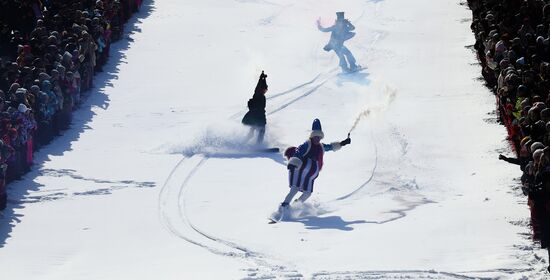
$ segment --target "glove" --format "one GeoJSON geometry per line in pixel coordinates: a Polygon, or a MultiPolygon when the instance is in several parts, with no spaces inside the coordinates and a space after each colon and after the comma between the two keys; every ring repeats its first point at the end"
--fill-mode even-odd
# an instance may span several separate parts
{"type": "Polygon", "coordinates": [[[505,155],[499,154],[499,158],[498,156],[499,160],[503,160],[507,157],[503,156],[505,155]]]}
{"type": "Polygon", "coordinates": [[[288,170],[293,170],[297,167],[291,164],[288,164],[287,167],[288,170]]]}
{"type": "Polygon", "coordinates": [[[351,140],[348,136],[348,138],[340,142],[340,145],[343,146],[344,146],[351,143],[351,140]]]}
{"type": "Polygon", "coordinates": [[[260,76],[260,79],[264,79],[267,78],[267,75],[263,73],[265,72],[263,70],[260,76]]]}

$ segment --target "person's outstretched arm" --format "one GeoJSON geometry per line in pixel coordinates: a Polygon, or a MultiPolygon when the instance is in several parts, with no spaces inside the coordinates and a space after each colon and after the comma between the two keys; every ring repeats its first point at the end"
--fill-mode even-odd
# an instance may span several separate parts
{"type": "Polygon", "coordinates": [[[327,27],[328,28],[322,27],[322,26],[320,22],[320,19],[318,19],[317,22],[317,26],[320,31],[325,32],[329,32],[333,31],[334,27],[335,26],[327,27]]]}
{"type": "Polygon", "coordinates": [[[329,144],[323,144],[323,147],[325,151],[338,151],[342,147],[351,143],[351,141],[350,137],[349,137],[344,140],[339,142],[333,142],[329,144]]]}
{"type": "Polygon", "coordinates": [[[503,160],[509,163],[515,164],[517,165],[521,165],[521,161],[519,159],[515,158],[507,157],[503,155],[500,154],[499,156],[499,160],[503,160]]]}

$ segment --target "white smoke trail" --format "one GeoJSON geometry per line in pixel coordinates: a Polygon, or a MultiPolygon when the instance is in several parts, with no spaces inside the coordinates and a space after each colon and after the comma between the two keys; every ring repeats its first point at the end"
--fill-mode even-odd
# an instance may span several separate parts
{"type": "Polygon", "coordinates": [[[370,109],[366,109],[358,115],[354,122],[353,126],[351,128],[348,133],[351,133],[357,126],[362,119],[367,117],[369,116],[371,112],[370,109]]]}
{"type": "Polygon", "coordinates": [[[384,89],[384,99],[380,104],[372,106],[369,106],[361,112],[358,115],[349,131],[350,134],[357,126],[361,121],[362,120],[366,118],[373,113],[377,113],[382,111],[388,108],[390,104],[394,101],[397,93],[397,90],[388,86],[387,85],[384,89]]]}

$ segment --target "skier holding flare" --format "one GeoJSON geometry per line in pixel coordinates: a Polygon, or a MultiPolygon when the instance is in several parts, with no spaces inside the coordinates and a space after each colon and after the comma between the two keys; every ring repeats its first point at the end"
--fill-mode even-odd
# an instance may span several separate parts
{"type": "Polygon", "coordinates": [[[299,191],[303,193],[296,201],[305,202],[311,195],[313,190],[314,182],[323,166],[323,157],[325,151],[338,151],[342,147],[351,143],[349,135],[345,140],[328,144],[320,143],[324,136],[322,129],[320,119],[314,119],[312,126],[312,130],[309,139],[298,147],[291,147],[285,150],[285,155],[289,161],[287,166],[289,177],[289,184],[290,190],[278,210],[271,219],[274,223],[283,219],[284,211],[289,205],[293,198],[299,191]]]}

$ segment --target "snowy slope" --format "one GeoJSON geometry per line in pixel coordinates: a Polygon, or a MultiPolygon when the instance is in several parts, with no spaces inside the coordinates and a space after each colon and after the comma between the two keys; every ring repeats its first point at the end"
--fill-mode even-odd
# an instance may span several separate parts
{"type": "Polygon", "coordinates": [[[98,91],[76,115],[73,127],[37,155],[38,165],[23,180],[10,186],[10,205],[0,223],[0,275],[15,279],[248,279],[268,278],[361,279],[423,278],[434,279],[468,279],[472,277],[515,279],[544,278],[545,256],[528,238],[528,210],[513,181],[519,174],[519,168],[496,161],[498,153],[508,151],[504,128],[495,123],[493,95],[478,81],[475,54],[464,46],[474,43],[469,30],[470,12],[456,1],[357,0],[331,1],[272,1],[255,0],[217,1],[147,0],[135,23],[129,25],[130,39],[116,44],[108,71],[95,79],[98,91]],[[288,191],[284,158],[280,155],[247,152],[247,129],[239,125],[261,69],[268,73],[268,146],[286,147],[306,140],[313,118],[321,119],[327,142],[344,139],[352,129],[352,144],[335,153],[328,153],[312,199],[287,222],[269,226],[266,219],[288,191]],[[317,31],[315,21],[319,16],[327,26],[341,9],[356,26],[358,35],[346,44],[367,70],[351,75],[338,74],[336,55],[321,50],[330,35],[317,31]]]}

